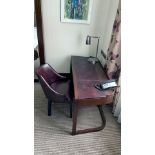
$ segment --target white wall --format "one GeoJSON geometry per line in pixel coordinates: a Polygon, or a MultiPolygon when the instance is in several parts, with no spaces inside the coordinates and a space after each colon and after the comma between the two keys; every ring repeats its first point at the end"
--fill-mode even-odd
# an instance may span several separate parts
{"type": "Polygon", "coordinates": [[[49,63],[55,70],[61,73],[68,73],[70,70],[70,61],[71,55],[88,56],[93,55],[91,56],[95,56],[96,48],[96,40],[94,40],[92,45],[88,46],[89,45],[85,45],[86,36],[89,34],[90,35],[94,35],[101,36],[100,44],[100,48],[99,50],[100,52],[101,48],[106,52],[109,43],[109,39],[111,34],[112,24],[115,17],[117,7],[118,3],[119,0],[94,0],[91,15],[91,22],[89,25],[85,24],[62,23],[60,21],[60,0],[42,0],[41,3],[42,7],[43,27],[45,50],[45,62],[49,63]]]}

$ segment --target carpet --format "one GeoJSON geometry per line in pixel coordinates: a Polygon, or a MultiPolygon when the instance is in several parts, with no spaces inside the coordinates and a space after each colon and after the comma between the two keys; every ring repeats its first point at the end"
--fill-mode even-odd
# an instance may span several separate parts
{"type": "MultiPolygon", "coordinates": [[[[73,136],[70,134],[72,129],[72,120],[69,116],[69,105],[64,103],[54,103],[52,112],[53,112],[52,116],[47,116],[47,101],[39,83],[34,83],[34,154],[37,155],[121,155],[121,125],[117,123],[116,119],[113,116],[111,112],[112,111],[112,107],[108,105],[104,106],[103,109],[106,119],[106,125],[104,129],[100,131],[91,133],[77,135],[73,136]]],[[[77,129],[84,129],[90,127],[95,127],[101,124],[101,119],[97,107],[91,106],[93,107],[87,107],[81,108],[78,114],[78,118],[77,129]]]]}

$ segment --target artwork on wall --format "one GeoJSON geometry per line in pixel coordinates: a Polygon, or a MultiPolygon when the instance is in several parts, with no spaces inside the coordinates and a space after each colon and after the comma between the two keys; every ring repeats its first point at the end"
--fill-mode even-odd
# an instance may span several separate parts
{"type": "Polygon", "coordinates": [[[79,23],[90,24],[90,17],[92,8],[93,0],[61,0],[61,22],[79,23]]]}

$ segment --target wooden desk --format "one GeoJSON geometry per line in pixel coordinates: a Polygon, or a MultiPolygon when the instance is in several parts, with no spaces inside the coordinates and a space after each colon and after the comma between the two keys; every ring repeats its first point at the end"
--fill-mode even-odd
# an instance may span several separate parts
{"type": "Polygon", "coordinates": [[[87,61],[88,57],[72,56],[71,59],[72,72],[74,89],[74,105],[73,120],[72,135],[90,132],[94,132],[97,131],[102,130],[105,126],[106,121],[104,115],[102,108],[102,105],[112,103],[113,99],[113,92],[112,90],[100,91],[95,88],[94,85],[108,79],[100,63],[99,62],[94,65],[87,61]],[[95,128],[91,128],[83,130],[76,130],[77,119],[78,111],[81,106],[85,106],[86,105],[94,105],[98,106],[99,111],[102,119],[102,125],[99,127],[95,128]]]}

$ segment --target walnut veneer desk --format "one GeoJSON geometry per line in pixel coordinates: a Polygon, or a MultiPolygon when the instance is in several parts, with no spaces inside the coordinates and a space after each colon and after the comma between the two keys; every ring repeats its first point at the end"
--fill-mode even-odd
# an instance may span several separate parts
{"type": "Polygon", "coordinates": [[[74,90],[74,99],[73,108],[74,106],[73,118],[72,135],[80,134],[82,133],[93,132],[97,131],[102,130],[105,126],[106,121],[104,115],[102,108],[102,105],[112,103],[113,97],[113,92],[112,90],[100,91],[95,88],[94,85],[108,79],[100,63],[99,62],[94,65],[87,61],[88,57],[72,56],[71,59],[71,68],[73,80],[74,90]],[[81,106],[86,106],[84,105],[90,106],[88,105],[93,105],[98,106],[99,111],[102,119],[102,124],[100,127],[92,128],[81,130],[76,130],[77,119],[78,111],[81,106]]]}

